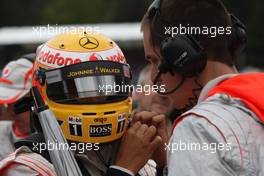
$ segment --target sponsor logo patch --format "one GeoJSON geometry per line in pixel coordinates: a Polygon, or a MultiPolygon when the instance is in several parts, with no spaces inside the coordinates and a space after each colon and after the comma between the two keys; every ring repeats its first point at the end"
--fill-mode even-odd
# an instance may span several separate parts
{"type": "Polygon", "coordinates": [[[110,136],[112,133],[112,124],[103,124],[101,125],[90,125],[89,128],[89,136],[92,137],[101,137],[110,136]]]}
{"type": "Polygon", "coordinates": [[[126,59],[121,51],[117,46],[108,50],[101,51],[95,52],[78,52],[62,50],[57,49],[50,47],[46,45],[39,52],[39,54],[36,60],[42,64],[49,67],[61,67],[69,65],[87,61],[104,60],[112,61],[122,63],[126,63],[126,59]]]}
{"type": "Polygon", "coordinates": [[[82,136],[82,118],[78,117],[77,117],[72,116],[68,117],[69,130],[71,135],[78,136],[82,136]]]}
{"type": "Polygon", "coordinates": [[[84,36],[86,37],[82,37],[79,41],[80,46],[86,49],[94,49],[98,47],[99,46],[99,42],[94,38],[89,36],[84,36]]]}
{"type": "Polygon", "coordinates": [[[96,117],[98,118],[94,118],[94,122],[96,123],[100,122],[98,123],[103,123],[107,121],[107,118],[106,118],[96,117]]]}
{"type": "Polygon", "coordinates": [[[118,117],[118,120],[117,133],[119,133],[123,132],[125,128],[126,114],[127,113],[122,113],[124,114],[120,114],[118,117]]]}

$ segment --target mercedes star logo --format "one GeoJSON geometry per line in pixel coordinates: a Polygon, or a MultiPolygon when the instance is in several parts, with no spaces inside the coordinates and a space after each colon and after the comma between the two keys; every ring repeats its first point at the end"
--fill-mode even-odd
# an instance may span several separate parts
{"type": "Polygon", "coordinates": [[[94,38],[93,37],[85,36],[86,37],[82,37],[79,41],[80,46],[86,49],[94,49],[98,47],[99,46],[99,42],[94,38]]]}

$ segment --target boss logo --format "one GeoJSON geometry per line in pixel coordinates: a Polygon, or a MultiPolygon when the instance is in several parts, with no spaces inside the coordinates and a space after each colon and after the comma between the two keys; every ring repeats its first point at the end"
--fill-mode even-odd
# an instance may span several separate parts
{"type": "Polygon", "coordinates": [[[112,124],[104,124],[102,125],[90,125],[89,130],[89,136],[92,137],[99,137],[110,136],[112,133],[112,124]]]}

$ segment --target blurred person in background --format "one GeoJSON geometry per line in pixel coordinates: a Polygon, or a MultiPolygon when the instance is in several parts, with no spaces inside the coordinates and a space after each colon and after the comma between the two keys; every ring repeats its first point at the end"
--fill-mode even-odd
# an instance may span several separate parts
{"type": "Polygon", "coordinates": [[[260,68],[255,67],[251,66],[246,66],[248,67],[245,67],[238,72],[243,73],[255,73],[262,72],[264,71],[260,68]]]}
{"type": "Polygon", "coordinates": [[[151,68],[149,64],[148,66],[144,67],[140,73],[138,80],[138,84],[136,85],[139,85],[143,87],[149,86],[146,90],[142,89],[144,91],[135,91],[133,95],[133,99],[137,102],[137,109],[141,111],[146,110],[152,111],[155,112],[162,114],[166,114],[168,117],[173,110],[173,101],[170,97],[161,95],[151,90],[151,86],[153,86],[153,84],[151,80],[151,68]]]}
{"type": "Polygon", "coordinates": [[[137,85],[140,85],[142,87],[147,87],[147,89],[142,88],[142,91],[136,91],[136,89],[133,93],[133,99],[136,103],[137,107],[134,111],[150,111],[155,112],[159,114],[163,114],[166,116],[167,122],[170,127],[171,123],[171,116],[172,114],[175,119],[173,111],[174,109],[173,100],[170,96],[162,95],[154,91],[152,91],[151,86],[153,86],[153,84],[151,80],[151,66],[147,65],[140,72],[138,80],[137,85]]]}
{"type": "Polygon", "coordinates": [[[10,153],[15,150],[14,143],[19,140],[23,138],[27,137],[30,131],[30,114],[29,109],[24,109],[25,104],[28,104],[27,99],[31,87],[32,73],[32,68],[33,64],[32,61],[35,55],[30,54],[21,57],[20,59],[9,62],[2,71],[2,75],[0,79],[0,102],[1,110],[0,133],[0,143],[1,141],[0,150],[0,159],[2,159],[10,153]],[[23,105],[17,102],[25,103],[23,105]]]}

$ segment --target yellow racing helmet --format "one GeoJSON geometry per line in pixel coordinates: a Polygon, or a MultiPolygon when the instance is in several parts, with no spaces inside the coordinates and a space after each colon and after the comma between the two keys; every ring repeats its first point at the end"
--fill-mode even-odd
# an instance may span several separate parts
{"type": "Polygon", "coordinates": [[[77,32],[75,33],[64,33],[55,37],[44,44],[38,49],[33,71],[34,77],[32,85],[38,87],[46,103],[55,115],[67,140],[76,142],[95,143],[104,143],[114,141],[122,137],[127,128],[132,107],[132,102],[130,90],[131,75],[130,68],[121,50],[114,41],[100,34],[96,33],[77,32]]]}

